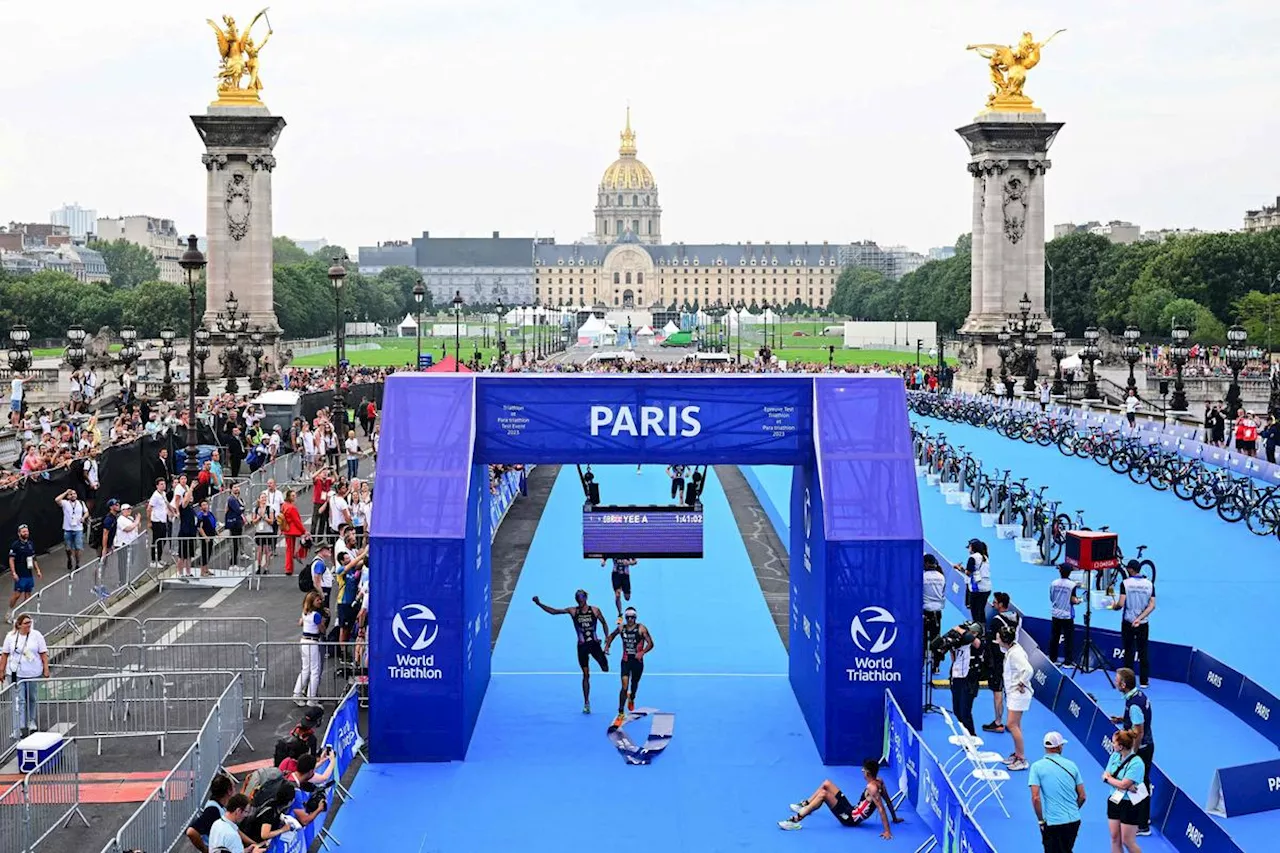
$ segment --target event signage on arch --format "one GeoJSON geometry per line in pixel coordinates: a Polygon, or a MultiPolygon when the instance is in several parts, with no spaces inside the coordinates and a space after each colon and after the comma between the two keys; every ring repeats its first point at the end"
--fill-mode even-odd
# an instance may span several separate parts
{"type": "Polygon", "coordinates": [[[891,376],[711,376],[611,375],[521,376],[396,374],[386,384],[371,556],[385,594],[372,598],[370,616],[370,688],[379,698],[370,711],[370,750],[374,761],[439,761],[464,759],[490,674],[490,590],[487,463],[781,464],[794,467],[793,517],[806,519],[792,533],[790,681],[819,753],[826,763],[858,763],[881,750],[883,691],[888,688],[919,725],[922,647],[920,554],[923,544],[903,385],[891,376]]]}

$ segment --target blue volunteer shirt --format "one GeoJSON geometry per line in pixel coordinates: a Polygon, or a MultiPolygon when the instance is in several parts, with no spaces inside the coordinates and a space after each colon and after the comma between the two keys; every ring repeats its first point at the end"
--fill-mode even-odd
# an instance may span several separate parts
{"type": "Polygon", "coordinates": [[[940,571],[925,570],[923,578],[924,598],[924,610],[931,612],[940,612],[944,609],[946,600],[946,576],[940,571]]]}
{"type": "MultiPolygon", "coordinates": [[[[1111,754],[1106,768],[1107,772],[1117,779],[1132,781],[1135,785],[1143,783],[1145,768],[1143,760],[1135,754],[1126,761],[1118,751],[1111,754]],[[1121,763],[1125,764],[1123,770],[1119,770],[1121,763]]],[[[1124,791],[1123,798],[1132,800],[1131,791],[1124,791]]]]}
{"type": "Polygon", "coordinates": [[[1154,585],[1148,578],[1138,575],[1125,578],[1121,585],[1121,590],[1125,597],[1123,612],[1123,618],[1125,622],[1131,622],[1137,618],[1147,606],[1148,602],[1155,596],[1154,585]]]}
{"type": "Polygon", "coordinates": [[[1072,602],[1078,584],[1069,578],[1057,578],[1051,584],[1049,594],[1051,605],[1051,617],[1055,619],[1074,619],[1074,606],[1072,602]]]}
{"type": "Polygon", "coordinates": [[[1075,786],[1085,784],[1075,763],[1058,754],[1044,756],[1032,764],[1029,773],[1029,786],[1039,786],[1041,794],[1042,813],[1047,824],[1058,825],[1074,823],[1081,819],[1075,786]]]}

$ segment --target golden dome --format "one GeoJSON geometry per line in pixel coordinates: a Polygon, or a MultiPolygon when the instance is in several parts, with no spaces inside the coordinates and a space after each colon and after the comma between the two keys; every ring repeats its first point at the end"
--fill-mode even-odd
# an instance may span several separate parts
{"type": "Polygon", "coordinates": [[[656,185],[653,176],[649,169],[636,158],[635,135],[630,126],[629,107],[627,107],[625,130],[620,133],[621,142],[618,159],[605,170],[601,183],[602,189],[611,190],[652,189],[656,185]]]}

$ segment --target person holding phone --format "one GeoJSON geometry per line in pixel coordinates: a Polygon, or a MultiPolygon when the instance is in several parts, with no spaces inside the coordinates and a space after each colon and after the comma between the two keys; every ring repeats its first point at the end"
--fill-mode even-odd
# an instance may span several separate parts
{"type": "Polygon", "coordinates": [[[12,715],[12,736],[15,741],[38,731],[37,712],[38,679],[50,677],[47,645],[43,635],[34,629],[31,615],[24,613],[17,617],[15,628],[6,637],[0,649],[0,672],[4,672],[4,680],[13,684],[12,715]]]}

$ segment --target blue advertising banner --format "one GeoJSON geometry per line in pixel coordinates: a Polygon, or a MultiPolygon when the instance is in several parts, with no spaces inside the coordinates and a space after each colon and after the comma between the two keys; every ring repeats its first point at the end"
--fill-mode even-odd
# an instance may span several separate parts
{"type": "Polygon", "coordinates": [[[1280,758],[1271,760],[1218,769],[1215,773],[1206,809],[1209,814],[1231,817],[1273,810],[1280,808],[1280,758]]]}
{"type": "Polygon", "coordinates": [[[582,376],[578,375],[527,375],[487,377],[477,403],[476,453],[488,462],[556,462],[607,463],[634,462],[642,451],[648,460],[708,464],[749,461],[756,464],[796,464],[811,455],[812,411],[812,382],[764,375],[684,376],[635,374],[582,376]]]}
{"type": "Polygon", "coordinates": [[[1280,703],[1275,696],[1247,677],[1243,679],[1239,696],[1233,709],[1238,716],[1274,744],[1280,746],[1280,703]]]}
{"type": "Polygon", "coordinates": [[[1213,657],[1197,649],[1193,653],[1191,657],[1190,673],[1187,680],[1189,684],[1224,707],[1234,708],[1243,686],[1244,678],[1242,674],[1213,657]]]}
{"type": "Polygon", "coordinates": [[[827,571],[822,493],[814,465],[804,465],[793,468],[791,499],[790,566],[789,680],[816,744],[826,744],[826,693],[823,666],[823,632],[825,627],[827,571]]]}
{"type": "Polygon", "coordinates": [[[1185,792],[1178,790],[1173,797],[1161,833],[1179,853],[1204,853],[1208,851],[1215,853],[1243,853],[1242,849],[1219,824],[1206,814],[1185,792]]]}
{"type": "Polygon", "coordinates": [[[1097,706],[1075,682],[1068,678],[1063,678],[1060,683],[1060,687],[1054,710],[1058,717],[1066,722],[1068,727],[1078,742],[1087,744],[1090,728],[1098,711],[1097,706]]]}
{"type": "Polygon", "coordinates": [[[462,574],[463,600],[462,685],[463,689],[462,728],[461,735],[464,745],[469,743],[489,681],[491,668],[491,554],[492,540],[490,503],[492,499],[489,483],[488,466],[476,463],[473,467],[468,498],[468,522],[464,550],[468,558],[462,574]]]}
{"type": "MultiPolygon", "coordinates": [[[[1151,641],[1149,647],[1151,674],[1153,678],[1182,682],[1186,681],[1192,653],[1192,647],[1156,641],[1151,641]]],[[[1091,630],[1091,638],[1112,669],[1124,666],[1123,643],[1118,631],[1099,627],[1095,622],[1091,630]]],[[[1023,626],[1041,648],[1049,648],[1050,619],[1024,615],[1023,626]]],[[[1084,625],[1076,624],[1074,630],[1074,648],[1077,656],[1084,647],[1084,625]]],[[[1095,621],[1107,617],[1095,616],[1095,621]]],[[[1135,663],[1141,658],[1135,655],[1135,663]]]]}
{"type": "Polygon", "coordinates": [[[919,803],[919,759],[921,748],[918,735],[909,725],[889,693],[885,692],[885,722],[886,742],[884,752],[887,770],[884,777],[892,792],[904,792],[913,806],[919,803]]]}
{"type": "Polygon", "coordinates": [[[1043,704],[1052,709],[1055,705],[1060,687],[1064,676],[1057,666],[1052,663],[1035,642],[1022,633],[1019,637],[1019,643],[1027,653],[1028,660],[1033,668],[1032,683],[1035,698],[1043,704]]]}

